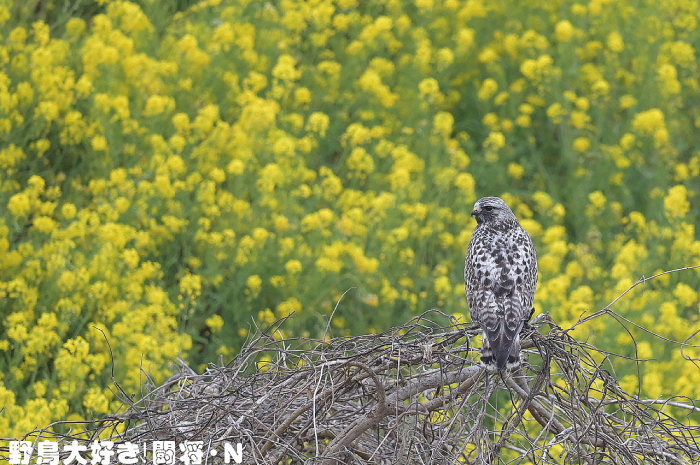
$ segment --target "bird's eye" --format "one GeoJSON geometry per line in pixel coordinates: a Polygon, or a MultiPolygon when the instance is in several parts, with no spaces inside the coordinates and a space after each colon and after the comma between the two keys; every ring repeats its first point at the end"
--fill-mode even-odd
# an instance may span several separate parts
{"type": "Polygon", "coordinates": [[[492,206],[485,206],[484,205],[483,210],[487,211],[491,211],[495,208],[492,206]]]}

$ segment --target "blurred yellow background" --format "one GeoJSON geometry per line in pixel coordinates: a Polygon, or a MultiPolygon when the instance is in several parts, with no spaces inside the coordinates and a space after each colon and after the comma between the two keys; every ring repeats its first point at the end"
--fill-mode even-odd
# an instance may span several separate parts
{"type": "MultiPolygon", "coordinates": [[[[468,321],[462,274],[464,255],[475,223],[468,213],[480,195],[502,195],[535,239],[541,264],[536,313],[547,312],[564,328],[611,301],[644,275],[700,263],[700,244],[696,236],[700,158],[699,3],[695,1],[433,0],[366,2],[357,0],[160,2],[98,1],[0,3],[0,209],[0,432],[14,438],[54,420],[92,418],[119,409],[111,374],[128,393],[138,395],[150,374],[157,383],[169,374],[180,356],[197,365],[230,360],[253,329],[293,314],[278,336],[322,336],[335,305],[330,336],[382,331],[434,306],[468,321]]],[[[609,317],[580,326],[571,335],[612,352],[657,360],[642,367],[639,387],[635,363],[619,360],[617,375],[625,389],[653,397],[676,394],[700,398],[700,370],[683,357],[700,357],[700,350],[668,344],[632,326],[629,333],[609,317]]],[[[670,274],[638,287],[613,307],[619,314],[668,338],[684,340],[699,330],[698,271],[670,274]]]]}

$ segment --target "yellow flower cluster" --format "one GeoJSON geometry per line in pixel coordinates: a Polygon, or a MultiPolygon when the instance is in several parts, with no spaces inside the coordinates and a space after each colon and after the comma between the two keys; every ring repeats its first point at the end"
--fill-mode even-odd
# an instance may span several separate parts
{"type": "MultiPolygon", "coordinates": [[[[53,420],[84,417],[111,410],[117,402],[109,389],[112,370],[126,392],[138,393],[147,373],[162,380],[177,355],[202,363],[236,352],[253,323],[263,327],[292,314],[283,328],[286,334],[324,335],[331,311],[333,334],[359,333],[388,327],[435,305],[461,319],[467,314],[462,277],[463,257],[475,223],[468,213],[481,195],[503,195],[536,239],[541,271],[536,307],[568,327],[583,314],[603,307],[644,275],[700,262],[700,243],[696,238],[700,133],[698,38],[700,4],[691,0],[650,3],[494,0],[387,1],[381,9],[357,0],[203,1],[173,15],[166,2],[148,2],[148,14],[134,1],[104,0],[100,12],[53,23],[12,18],[10,6],[0,4],[0,138],[0,309],[0,430],[15,437],[53,420]]],[[[596,319],[573,333],[613,352],[665,360],[643,369],[642,388],[647,395],[700,397],[700,372],[684,363],[689,353],[633,328],[634,341],[609,319],[596,319]]],[[[668,275],[639,287],[612,309],[672,339],[682,340],[699,329],[698,272],[668,275]]],[[[621,376],[636,374],[636,367],[619,360],[621,376]]]]}

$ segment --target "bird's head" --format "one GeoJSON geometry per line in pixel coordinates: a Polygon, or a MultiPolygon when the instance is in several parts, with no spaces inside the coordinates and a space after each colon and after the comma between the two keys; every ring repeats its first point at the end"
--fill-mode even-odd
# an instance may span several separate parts
{"type": "Polygon", "coordinates": [[[483,197],[476,202],[471,213],[476,219],[478,224],[487,223],[485,224],[498,223],[518,223],[517,218],[507,204],[500,197],[483,197]]]}

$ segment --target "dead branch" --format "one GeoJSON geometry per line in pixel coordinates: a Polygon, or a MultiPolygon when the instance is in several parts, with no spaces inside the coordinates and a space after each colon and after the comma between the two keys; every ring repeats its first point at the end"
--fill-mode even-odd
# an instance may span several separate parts
{"type": "MultiPolygon", "coordinates": [[[[517,372],[489,373],[478,364],[478,327],[450,324],[449,317],[435,309],[385,333],[320,341],[302,338],[279,340],[263,332],[250,342],[228,366],[212,366],[200,375],[183,365],[179,373],[130,406],[128,410],[93,423],[88,435],[62,435],[61,442],[84,441],[111,435],[113,441],[147,444],[155,440],[202,441],[208,463],[223,463],[222,455],[208,455],[211,448],[220,451],[224,443],[243,443],[243,464],[367,464],[371,463],[484,464],[531,462],[540,464],[561,463],[614,464],[700,464],[699,410],[692,399],[641,399],[625,392],[604,365],[609,355],[573,338],[546,315],[538,317],[522,335],[527,360],[517,372]],[[675,408],[687,415],[679,421],[666,411],[675,408]]],[[[29,440],[57,439],[49,427],[28,435],[29,440]]]]}
{"type": "MultiPolygon", "coordinates": [[[[152,453],[143,447],[156,440],[201,441],[206,463],[223,463],[224,456],[208,454],[230,442],[243,444],[243,464],[346,464],[413,463],[425,464],[570,463],[603,464],[700,464],[700,408],[697,401],[679,394],[667,399],[641,399],[624,391],[610,370],[612,354],[569,336],[572,329],[593,319],[611,317],[624,326],[630,324],[682,349],[693,347],[692,336],[680,342],[654,334],[611,310],[613,302],[602,310],[582,318],[571,328],[562,330],[547,314],[538,316],[520,336],[527,360],[517,372],[489,373],[479,365],[479,349],[472,344],[481,338],[478,327],[452,324],[448,316],[435,309],[385,333],[327,340],[274,338],[280,323],[266,332],[261,330],[227,366],[213,366],[199,375],[181,361],[179,372],[136,402],[126,397],[127,410],[87,424],[87,434],[56,433],[56,428],[69,428],[76,422],[58,422],[26,435],[26,441],[90,442],[97,438],[138,444],[139,458],[149,463],[152,453]]],[[[638,281],[627,292],[658,275],[638,281]]],[[[0,459],[6,458],[7,447],[0,448],[0,459]]],[[[697,368],[689,357],[689,369],[697,368]]],[[[116,454],[110,463],[118,463],[116,454]]]]}

